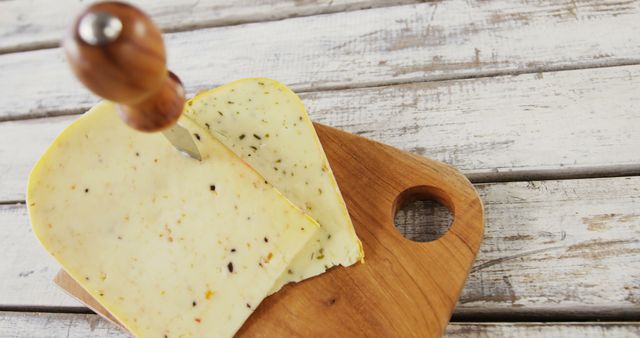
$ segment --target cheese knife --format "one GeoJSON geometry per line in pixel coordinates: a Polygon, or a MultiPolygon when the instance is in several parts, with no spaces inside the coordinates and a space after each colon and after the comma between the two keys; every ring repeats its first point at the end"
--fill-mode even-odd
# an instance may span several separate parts
{"type": "Polygon", "coordinates": [[[191,133],[179,124],[178,120],[184,107],[185,93],[181,82],[178,77],[166,69],[166,53],[160,30],[142,11],[131,5],[119,2],[100,2],[87,7],[74,21],[63,40],[62,45],[72,69],[79,80],[90,90],[97,95],[117,103],[119,115],[130,127],[143,132],[153,132],[160,131],[174,147],[183,153],[197,160],[201,160],[201,156],[191,133]]]}

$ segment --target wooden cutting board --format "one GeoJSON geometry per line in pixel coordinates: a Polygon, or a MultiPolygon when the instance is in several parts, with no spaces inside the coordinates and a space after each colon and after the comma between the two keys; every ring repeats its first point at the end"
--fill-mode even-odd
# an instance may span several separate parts
{"type": "MultiPolygon", "coordinates": [[[[316,123],[315,127],[328,158],[346,203],[356,231],[364,246],[365,263],[346,268],[336,267],[321,275],[287,287],[264,300],[238,333],[239,337],[438,337],[443,334],[479,248],[483,234],[484,221],[482,202],[470,182],[457,170],[443,163],[414,155],[383,144],[316,123]],[[440,202],[452,212],[454,220],[448,232],[435,241],[420,243],[405,239],[394,226],[394,217],[396,210],[417,199],[430,199],[440,202]]],[[[116,320],[62,270],[55,279],[56,283],[98,313],[117,324],[116,320]]]]}

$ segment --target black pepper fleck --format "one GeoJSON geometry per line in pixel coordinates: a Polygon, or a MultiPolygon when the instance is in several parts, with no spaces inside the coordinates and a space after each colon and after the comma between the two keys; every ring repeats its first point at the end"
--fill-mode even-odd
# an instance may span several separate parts
{"type": "Polygon", "coordinates": [[[210,191],[215,191],[216,190],[216,186],[214,185],[210,185],[210,191]]]}
{"type": "Polygon", "coordinates": [[[196,138],[196,139],[200,141],[201,139],[199,134],[198,133],[194,133],[194,135],[196,138]]]}
{"type": "Polygon", "coordinates": [[[258,147],[253,146],[251,146],[249,147],[255,151],[259,150],[256,148],[258,147]]]}
{"type": "Polygon", "coordinates": [[[234,249],[233,247],[230,251],[233,253],[237,252],[236,251],[235,247],[234,249]]]}
{"type": "Polygon", "coordinates": [[[251,305],[248,303],[246,304],[247,308],[251,308],[251,305]]]}
{"type": "Polygon", "coordinates": [[[88,193],[89,191],[89,190],[87,187],[84,191],[86,192],[84,193],[88,193]]]}
{"type": "Polygon", "coordinates": [[[233,270],[233,263],[231,262],[229,262],[227,266],[227,267],[230,273],[231,272],[232,274],[233,270]]]}
{"type": "Polygon", "coordinates": [[[269,241],[267,237],[264,237],[264,242],[266,243],[270,242],[269,241]]]}
{"type": "Polygon", "coordinates": [[[192,304],[193,308],[194,307],[197,305],[196,301],[193,301],[192,304]]]}

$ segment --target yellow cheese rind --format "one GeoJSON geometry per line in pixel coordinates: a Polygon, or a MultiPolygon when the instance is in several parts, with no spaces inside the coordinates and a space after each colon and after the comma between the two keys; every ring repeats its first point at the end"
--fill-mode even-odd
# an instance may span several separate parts
{"type": "Polygon", "coordinates": [[[221,141],[252,166],[291,201],[312,216],[321,225],[321,230],[299,254],[272,291],[276,291],[284,284],[315,276],[336,265],[349,266],[363,259],[362,246],[356,235],[343,199],[313,125],[300,98],[284,85],[274,80],[262,78],[240,80],[197,95],[188,102],[185,114],[208,129],[221,141]]]}
{"type": "Polygon", "coordinates": [[[63,266],[67,272],[137,337],[231,337],[266,296],[278,278],[285,272],[293,258],[317,231],[317,223],[293,205],[251,168],[198,125],[183,117],[181,123],[200,138],[197,144],[203,156],[202,163],[183,156],[159,133],[146,134],[134,131],[119,121],[113,104],[104,101],[76,121],[59,136],[38,162],[30,176],[27,197],[29,212],[34,232],[44,246],[63,266]]]}

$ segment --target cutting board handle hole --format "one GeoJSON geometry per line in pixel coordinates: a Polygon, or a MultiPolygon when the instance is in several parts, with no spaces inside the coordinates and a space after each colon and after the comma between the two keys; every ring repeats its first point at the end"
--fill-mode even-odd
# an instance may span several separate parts
{"type": "Polygon", "coordinates": [[[436,188],[424,186],[417,186],[406,190],[399,195],[394,206],[394,223],[399,232],[406,238],[415,242],[428,242],[437,240],[447,232],[453,222],[453,215],[450,209],[452,204],[445,193],[436,188]]]}

